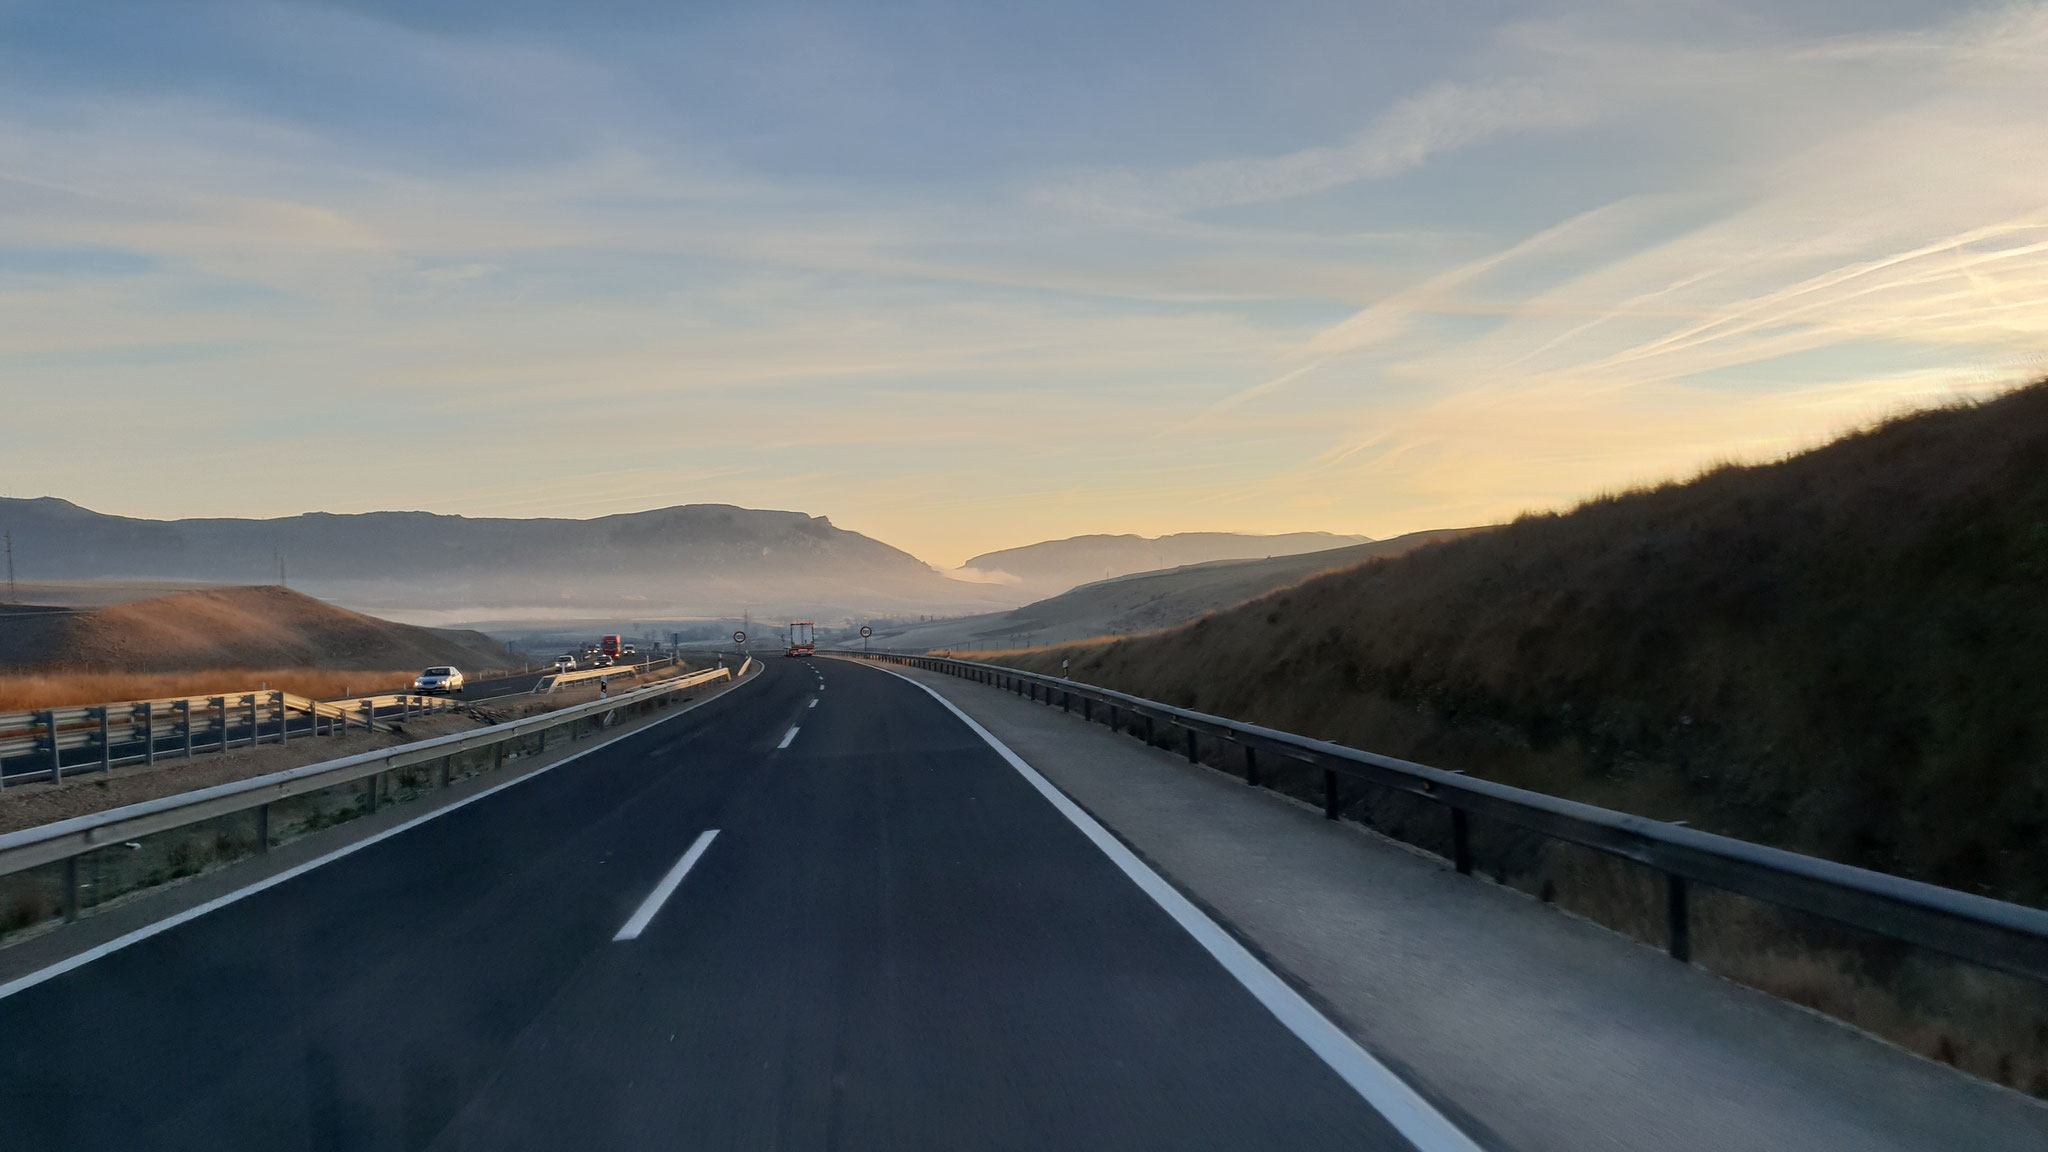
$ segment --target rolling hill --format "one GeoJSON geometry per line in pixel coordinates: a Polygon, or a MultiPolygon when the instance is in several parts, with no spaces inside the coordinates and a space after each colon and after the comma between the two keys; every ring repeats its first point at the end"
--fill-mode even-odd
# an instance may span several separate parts
{"type": "Polygon", "coordinates": [[[166,672],[232,667],[255,668],[313,667],[349,670],[382,670],[450,664],[473,670],[501,668],[513,663],[506,648],[478,632],[410,626],[347,611],[298,593],[274,586],[200,589],[90,609],[12,610],[0,616],[0,670],[19,671],[60,668],[85,671],[166,672]]]}
{"type": "Polygon", "coordinates": [[[1268,593],[1324,572],[1347,568],[1482,529],[1449,529],[1413,533],[1386,540],[1321,551],[1248,560],[1225,560],[1116,577],[1087,584],[1011,611],[877,630],[877,643],[892,649],[907,650],[996,648],[1063,643],[1096,637],[1149,631],[1169,627],[1268,593]]]}
{"type": "Polygon", "coordinates": [[[1690,481],[1616,495],[1319,578],[1164,633],[1002,657],[1043,672],[1070,658],[1077,679],[1515,784],[2003,898],[2048,905],[2048,485],[2048,382],[1989,401],[1908,415],[1774,464],[1720,467],[1690,481]]]}
{"type": "Polygon", "coordinates": [[[1030,599],[1050,597],[1081,585],[1125,575],[1217,561],[1288,556],[1370,542],[1368,537],[1309,532],[1275,535],[1196,532],[1150,538],[1134,535],[1084,535],[982,554],[967,561],[962,568],[976,577],[1011,585],[1030,599]]]}

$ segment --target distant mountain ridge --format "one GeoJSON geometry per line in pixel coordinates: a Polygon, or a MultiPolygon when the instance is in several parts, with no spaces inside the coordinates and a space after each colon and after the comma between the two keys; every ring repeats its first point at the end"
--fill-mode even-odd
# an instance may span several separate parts
{"type": "Polygon", "coordinates": [[[1006,648],[1055,644],[1169,628],[1323,574],[1391,557],[1488,529],[1463,528],[1424,531],[1330,550],[1252,559],[1210,561],[1166,570],[1137,573],[1089,583],[1003,613],[994,613],[877,629],[873,642],[892,650],[1006,648]]]}
{"type": "Polygon", "coordinates": [[[906,552],[804,513],[701,503],[584,520],[476,518],[419,512],[311,513],[284,518],[151,520],[100,514],[59,498],[0,499],[0,527],[12,533],[17,567],[23,580],[183,580],[235,584],[275,584],[282,556],[290,586],[350,607],[420,611],[477,609],[477,619],[616,614],[644,617],[797,612],[827,617],[872,612],[976,612],[1016,605],[1022,597],[1003,589],[951,579],[906,552]]]}
{"type": "Polygon", "coordinates": [[[1132,534],[1078,536],[981,554],[967,561],[962,567],[984,578],[998,580],[1026,591],[1031,599],[1054,596],[1087,583],[1142,572],[1150,572],[1221,560],[1236,560],[1298,555],[1371,542],[1371,537],[1317,532],[1264,535],[1216,532],[1189,532],[1149,538],[1132,534]]]}

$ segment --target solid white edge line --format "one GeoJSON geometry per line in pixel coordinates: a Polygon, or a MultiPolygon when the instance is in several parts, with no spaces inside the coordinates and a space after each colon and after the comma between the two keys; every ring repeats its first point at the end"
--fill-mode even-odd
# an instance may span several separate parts
{"type": "Polygon", "coordinates": [[[1088,814],[979,723],[931,687],[884,665],[875,666],[927,692],[988,744],[1203,947],[1282,1024],[1318,1056],[1420,1152],[1479,1152],[1483,1149],[1396,1074],[1381,1063],[1146,864],[1088,814]]]}
{"type": "Polygon", "coordinates": [[[777,746],[778,750],[788,748],[795,738],[800,730],[798,726],[791,726],[777,746]]]}
{"type": "Polygon", "coordinates": [[[614,942],[637,939],[672,894],[718,834],[717,828],[702,832],[672,868],[664,876],[613,938],[614,942]]]}
{"type": "Polygon", "coordinates": [[[649,732],[667,721],[689,713],[698,705],[694,704],[633,732],[623,733],[550,764],[461,799],[271,876],[130,932],[1,985],[0,1000],[257,893],[514,786],[530,780],[628,738],[649,732]]]}

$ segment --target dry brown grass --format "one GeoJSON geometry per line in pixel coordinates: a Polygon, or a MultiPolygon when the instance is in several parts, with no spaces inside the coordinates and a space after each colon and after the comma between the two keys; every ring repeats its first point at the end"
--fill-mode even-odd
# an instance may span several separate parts
{"type": "Polygon", "coordinates": [[[0,620],[0,666],[15,671],[171,672],[229,667],[346,669],[368,671],[448,664],[473,669],[509,663],[510,653],[480,633],[426,629],[354,613],[279,586],[198,589],[79,613],[31,613],[0,620]]]}
{"type": "Polygon", "coordinates": [[[409,687],[419,669],[365,672],[296,668],[216,668],[199,671],[166,673],[59,672],[0,675],[0,712],[242,692],[264,688],[315,699],[399,691],[409,687]]]}

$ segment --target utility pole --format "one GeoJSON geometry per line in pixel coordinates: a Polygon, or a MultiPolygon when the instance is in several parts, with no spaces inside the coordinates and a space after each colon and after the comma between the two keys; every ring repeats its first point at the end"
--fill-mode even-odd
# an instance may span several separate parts
{"type": "Polygon", "coordinates": [[[9,602],[19,602],[18,592],[16,584],[11,537],[11,530],[5,532],[5,554],[9,592],[9,602]]]}

